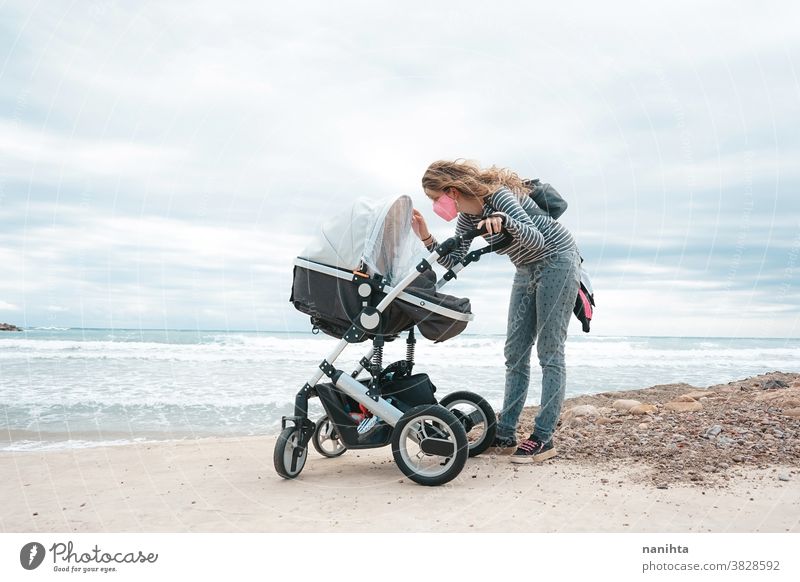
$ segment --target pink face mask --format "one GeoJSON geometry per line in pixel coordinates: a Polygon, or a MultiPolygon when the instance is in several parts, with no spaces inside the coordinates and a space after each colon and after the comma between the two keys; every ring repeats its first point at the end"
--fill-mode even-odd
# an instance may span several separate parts
{"type": "Polygon", "coordinates": [[[458,215],[458,211],[455,204],[455,201],[447,195],[443,195],[433,202],[433,209],[436,214],[448,222],[453,220],[458,215]]]}

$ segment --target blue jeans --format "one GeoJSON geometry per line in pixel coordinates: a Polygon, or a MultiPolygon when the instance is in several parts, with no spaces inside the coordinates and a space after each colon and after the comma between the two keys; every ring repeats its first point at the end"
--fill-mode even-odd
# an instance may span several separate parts
{"type": "Polygon", "coordinates": [[[565,394],[566,382],[565,348],[568,326],[579,288],[579,270],[580,260],[577,251],[573,250],[553,258],[518,267],[514,280],[510,300],[505,355],[506,373],[504,402],[497,428],[497,438],[511,438],[515,436],[517,423],[528,393],[532,346],[536,343],[539,363],[542,369],[541,409],[535,419],[533,435],[545,443],[555,432],[565,394]]]}

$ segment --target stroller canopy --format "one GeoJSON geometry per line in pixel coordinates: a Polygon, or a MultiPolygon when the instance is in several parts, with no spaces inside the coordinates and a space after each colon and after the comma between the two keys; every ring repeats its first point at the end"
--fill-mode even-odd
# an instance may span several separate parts
{"type": "Polygon", "coordinates": [[[415,266],[415,260],[424,250],[411,228],[413,204],[409,196],[404,196],[378,201],[360,198],[346,211],[330,218],[323,223],[319,233],[299,256],[309,260],[350,270],[365,266],[369,275],[380,273],[393,285],[415,266]]]}

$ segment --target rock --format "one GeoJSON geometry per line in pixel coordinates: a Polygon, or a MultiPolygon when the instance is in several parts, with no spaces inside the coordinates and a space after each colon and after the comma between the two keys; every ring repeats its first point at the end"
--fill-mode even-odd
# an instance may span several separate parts
{"type": "Polygon", "coordinates": [[[700,435],[704,438],[711,439],[715,437],[721,433],[723,429],[721,425],[713,425],[705,430],[703,434],[700,435]]]}
{"type": "Polygon", "coordinates": [[[689,412],[698,411],[703,408],[702,404],[696,401],[689,402],[681,401],[673,401],[665,404],[664,409],[679,412],[689,412]]]}
{"type": "Polygon", "coordinates": [[[644,423],[640,423],[638,426],[639,429],[646,429],[650,426],[649,423],[648,423],[642,422],[644,423]]]}
{"type": "Polygon", "coordinates": [[[745,461],[745,457],[742,455],[736,455],[732,457],[732,460],[737,463],[741,463],[745,461]]]}
{"type": "Polygon", "coordinates": [[[728,437],[724,436],[720,436],[715,439],[716,444],[722,446],[729,446],[735,444],[736,441],[728,437]]]}
{"type": "Polygon", "coordinates": [[[627,412],[631,408],[642,403],[636,400],[626,399],[616,399],[612,404],[612,408],[613,408],[619,411],[627,412]]]}
{"type": "Polygon", "coordinates": [[[613,418],[601,417],[597,419],[596,418],[595,424],[605,425],[606,424],[619,424],[623,422],[623,420],[618,418],[613,418]]]}
{"type": "Polygon", "coordinates": [[[0,323],[0,331],[22,331],[22,329],[14,325],[6,323],[0,323]]]}
{"type": "Polygon", "coordinates": [[[782,414],[793,418],[800,418],[800,407],[796,408],[788,409],[782,411],[782,414]]]}
{"type": "Polygon", "coordinates": [[[676,398],[675,402],[695,402],[696,400],[692,397],[688,395],[684,394],[676,398]]]}
{"type": "Polygon", "coordinates": [[[776,379],[772,379],[763,383],[761,387],[763,389],[773,389],[788,388],[788,384],[780,380],[776,379]]]}
{"type": "Polygon", "coordinates": [[[793,406],[788,403],[793,402],[800,401],[800,389],[792,387],[779,390],[775,390],[764,392],[755,396],[754,400],[759,401],[768,401],[778,403],[790,408],[795,407],[800,407],[800,404],[793,406]]]}
{"type": "Polygon", "coordinates": [[[564,414],[564,418],[567,419],[584,416],[598,416],[599,412],[595,406],[591,405],[578,405],[567,410],[564,414]]]}
{"type": "Polygon", "coordinates": [[[691,398],[695,400],[706,397],[713,397],[716,393],[712,390],[698,390],[682,395],[691,398]]]}
{"type": "Polygon", "coordinates": [[[656,406],[651,404],[638,404],[628,409],[628,413],[635,415],[653,414],[657,412],[656,406]]]}
{"type": "Polygon", "coordinates": [[[789,473],[784,471],[785,472],[781,472],[778,476],[779,481],[790,481],[790,477],[789,473]]]}

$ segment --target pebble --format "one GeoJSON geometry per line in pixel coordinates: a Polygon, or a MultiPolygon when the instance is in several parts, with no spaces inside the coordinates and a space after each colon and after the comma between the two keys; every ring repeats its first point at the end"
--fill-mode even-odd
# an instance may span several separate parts
{"type": "Polygon", "coordinates": [[[623,420],[618,418],[611,418],[601,417],[601,418],[596,419],[595,424],[603,425],[608,424],[619,424],[623,422],[623,420]]]}
{"type": "Polygon", "coordinates": [[[745,461],[745,457],[742,455],[736,455],[732,457],[732,460],[735,462],[740,463],[745,461]]]}
{"type": "Polygon", "coordinates": [[[713,438],[720,434],[723,430],[722,426],[718,425],[713,425],[705,430],[702,436],[709,439],[713,438]]]}
{"type": "Polygon", "coordinates": [[[778,475],[778,479],[781,481],[790,481],[790,476],[787,472],[783,472],[778,475]]]}

